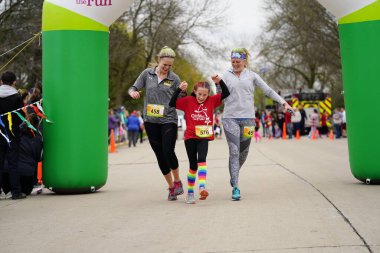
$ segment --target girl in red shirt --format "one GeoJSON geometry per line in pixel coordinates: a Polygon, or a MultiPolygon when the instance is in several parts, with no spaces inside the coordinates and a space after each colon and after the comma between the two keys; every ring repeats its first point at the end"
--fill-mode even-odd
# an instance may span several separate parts
{"type": "Polygon", "coordinates": [[[205,188],[205,184],[207,172],[206,159],[208,151],[208,141],[213,140],[214,138],[213,127],[213,113],[215,108],[221,105],[223,99],[229,96],[228,88],[219,76],[213,76],[212,79],[215,83],[221,87],[223,93],[210,96],[210,85],[206,82],[199,82],[194,85],[194,90],[192,95],[177,99],[181,91],[182,85],[175,92],[172,97],[169,105],[185,112],[185,118],[187,127],[184,136],[186,149],[190,166],[187,178],[188,184],[188,194],[186,199],[186,203],[191,204],[195,204],[194,191],[194,187],[197,171],[198,171],[199,188],[200,200],[205,200],[209,194],[205,188]]]}

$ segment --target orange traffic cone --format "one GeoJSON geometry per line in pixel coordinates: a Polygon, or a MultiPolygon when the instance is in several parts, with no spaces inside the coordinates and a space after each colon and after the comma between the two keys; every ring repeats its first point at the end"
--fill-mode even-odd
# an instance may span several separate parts
{"type": "Polygon", "coordinates": [[[298,129],[296,132],[296,139],[299,140],[300,138],[300,133],[298,129]]]}
{"type": "Polygon", "coordinates": [[[41,186],[42,182],[42,162],[38,162],[37,173],[37,180],[38,184],[40,184],[41,186]]]}
{"type": "Polygon", "coordinates": [[[329,136],[330,140],[334,140],[334,137],[333,130],[330,130],[330,135],[329,136]]]}
{"type": "Polygon", "coordinates": [[[282,139],[286,140],[287,139],[286,128],[286,124],[284,121],[283,126],[283,130],[282,139]]]}
{"type": "Polygon", "coordinates": [[[312,135],[312,140],[316,140],[316,132],[317,131],[313,130],[312,135]]]}
{"type": "Polygon", "coordinates": [[[109,152],[112,153],[116,152],[116,148],[114,135],[114,131],[115,130],[111,129],[110,140],[109,148],[109,152]]]}

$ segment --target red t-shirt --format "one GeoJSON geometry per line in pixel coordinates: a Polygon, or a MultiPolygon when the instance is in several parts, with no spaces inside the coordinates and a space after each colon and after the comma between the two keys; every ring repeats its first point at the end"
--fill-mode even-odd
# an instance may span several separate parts
{"type": "Polygon", "coordinates": [[[272,125],[272,119],[271,115],[265,115],[264,119],[265,123],[265,127],[268,128],[272,125]]]}
{"type": "Polygon", "coordinates": [[[285,113],[285,122],[286,124],[291,123],[291,112],[290,114],[287,110],[285,113]]]}
{"type": "Polygon", "coordinates": [[[321,126],[327,126],[327,119],[325,114],[322,114],[321,119],[321,126]]]}
{"type": "Polygon", "coordinates": [[[185,134],[184,136],[185,140],[193,138],[200,139],[207,139],[212,140],[214,139],[213,126],[213,113],[215,108],[221,105],[221,95],[220,93],[213,96],[209,96],[203,104],[199,104],[194,96],[190,96],[179,98],[176,102],[176,108],[185,112],[186,128],[185,134]]]}

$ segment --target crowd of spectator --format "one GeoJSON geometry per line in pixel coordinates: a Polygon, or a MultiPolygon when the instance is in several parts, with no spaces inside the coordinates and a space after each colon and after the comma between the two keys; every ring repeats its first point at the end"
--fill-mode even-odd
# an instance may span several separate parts
{"type": "Polygon", "coordinates": [[[114,134],[114,139],[115,143],[128,143],[128,147],[136,147],[137,142],[143,143],[145,134],[144,133],[144,122],[140,111],[133,110],[130,114],[123,106],[115,109],[109,109],[108,118],[108,141],[110,144],[111,132],[115,133],[114,134]]]}

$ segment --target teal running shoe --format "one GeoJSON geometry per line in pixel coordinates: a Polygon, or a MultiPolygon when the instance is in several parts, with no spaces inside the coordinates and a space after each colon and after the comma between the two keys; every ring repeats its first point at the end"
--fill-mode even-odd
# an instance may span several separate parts
{"type": "Polygon", "coordinates": [[[238,187],[234,187],[232,191],[232,200],[236,201],[240,200],[240,191],[238,187]]]}

